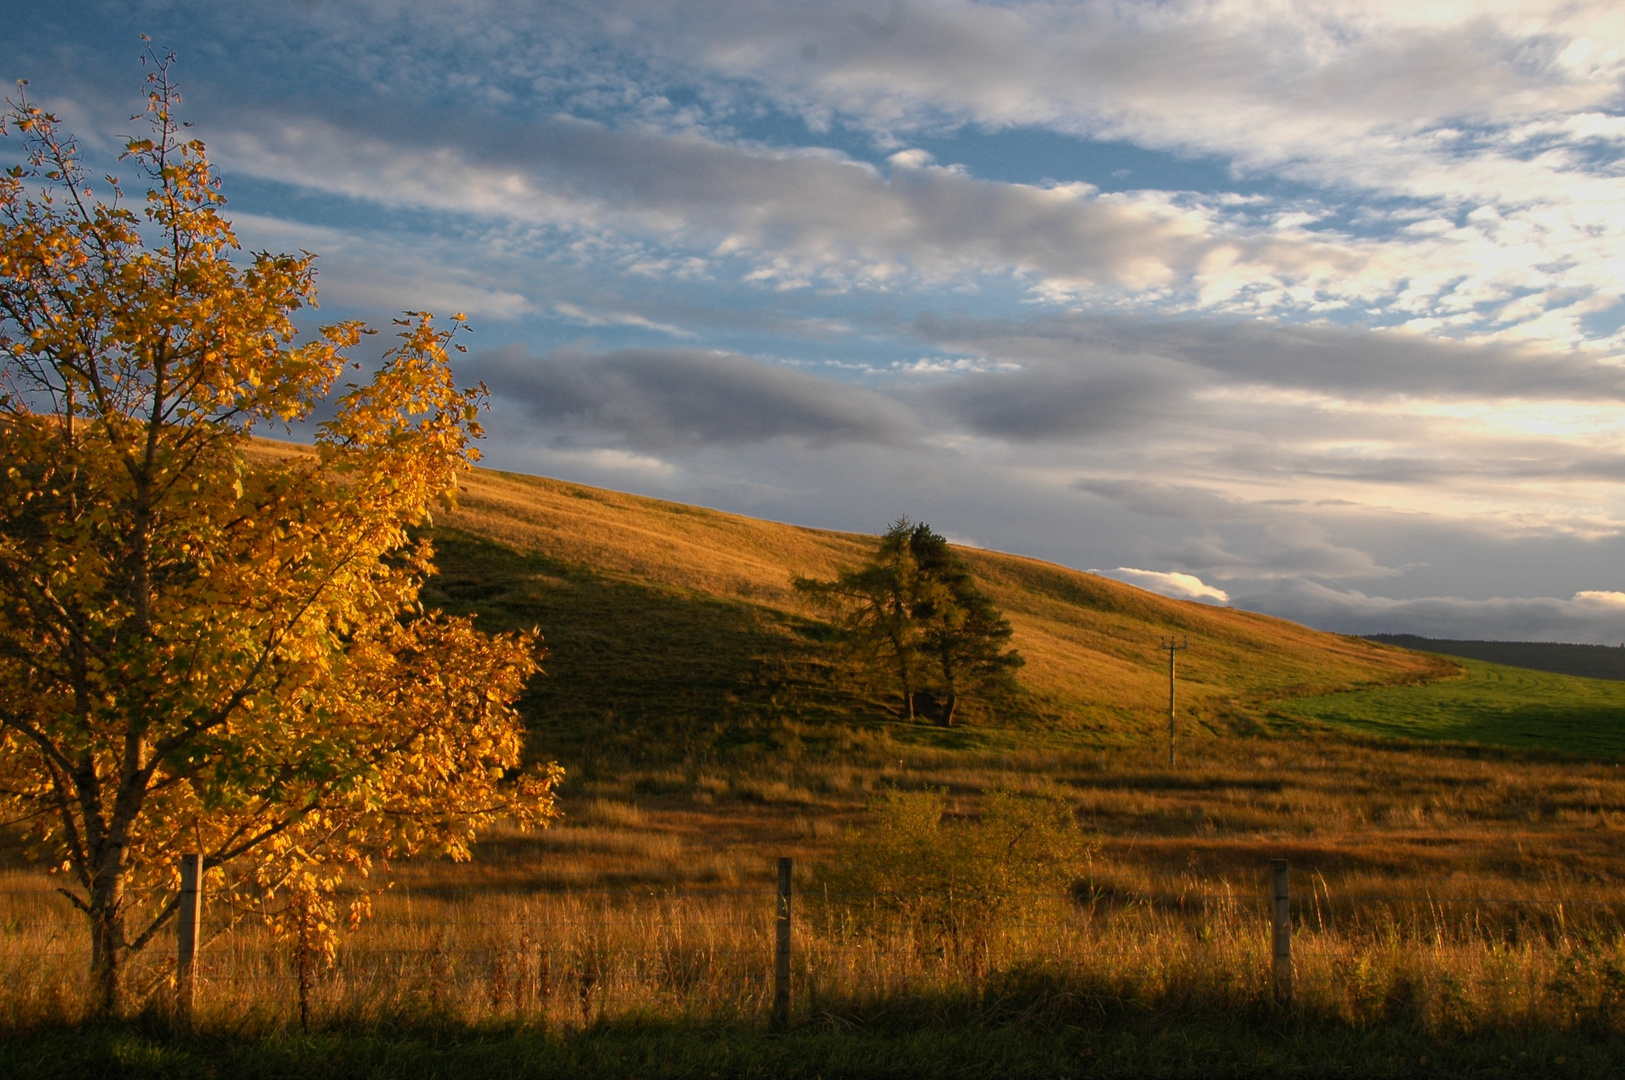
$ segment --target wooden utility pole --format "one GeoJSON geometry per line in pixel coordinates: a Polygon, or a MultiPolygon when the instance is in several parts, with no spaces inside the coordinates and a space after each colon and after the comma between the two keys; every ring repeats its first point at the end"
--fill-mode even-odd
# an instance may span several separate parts
{"type": "Polygon", "coordinates": [[[1188,648],[1188,639],[1169,636],[1161,639],[1161,649],[1167,651],[1169,667],[1168,728],[1168,763],[1170,768],[1175,767],[1175,726],[1176,704],[1175,690],[1176,682],[1176,656],[1177,652],[1188,648]]]}

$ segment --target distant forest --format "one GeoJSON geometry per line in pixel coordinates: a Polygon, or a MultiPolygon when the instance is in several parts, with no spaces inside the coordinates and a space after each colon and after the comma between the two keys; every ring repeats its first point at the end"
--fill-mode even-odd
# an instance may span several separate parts
{"type": "Polygon", "coordinates": [[[1373,634],[1364,636],[1369,640],[1411,649],[1567,675],[1625,681],[1625,646],[1614,646],[1536,642],[1513,642],[1433,639],[1404,634],[1373,634]]]}

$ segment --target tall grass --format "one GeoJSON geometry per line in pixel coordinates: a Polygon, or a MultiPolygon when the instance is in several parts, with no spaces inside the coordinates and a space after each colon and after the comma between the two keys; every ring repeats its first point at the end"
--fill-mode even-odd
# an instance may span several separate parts
{"type": "MultiPolygon", "coordinates": [[[[385,894],[375,919],[349,939],[315,984],[312,1017],[318,1028],[420,1028],[441,1023],[568,1032],[609,1020],[763,1024],[770,1006],[773,898],[766,874],[758,881],[706,891],[621,888],[539,893],[420,887],[385,894]]],[[[1013,905],[973,962],[903,919],[850,918],[868,899],[806,892],[796,902],[793,978],[797,1021],[879,1027],[999,1020],[1065,1025],[1126,1018],[1227,1024],[1281,1020],[1290,1014],[1273,996],[1262,874],[1238,879],[1142,875],[1135,890],[1122,868],[1105,868],[1066,904],[1013,905]]],[[[1296,996],[1290,1015],[1307,1022],[1358,1027],[1400,1024],[1445,1036],[1517,1031],[1615,1033],[1625,1030],[1625,942],[1616,892],[1577,884],[1535,886],[1497,906],[1446,895],[1352,900],[1316,877],[1300,876],[1295,929],[1296,996]]],[[[78,1021],[87,1005],[84,974],[88,953],[78,926],[33,875],[12,874],[0,883],[5,938],[0,943],[0,1020],[11,1030],[78,1021]]],[[[267,939],[258,921],[215,908],[200,961],[196,1021],[201,1028],[250,1036],[298,1027],[296,957],[267,939]]],[[[132,973],[143,1007],[162,1015],[171,989],[169,958],[155,950],[132,973]]]]}
{"type": "MultiPolygon", "coordinates": [[[[796,1023],[851,1031],[950,1025],[981,1020],[1074,1026],[1110,1021],[1180,1028],[1195,1020],[1236,1031],[1285,1021],[1359,1030],[1395,1027],[1434,1033],[1619,1032],[1625,1007],[1624,776],[1614,764],[1332,738],[1214,740],[1199,761],[1170,771],[1156,749],[948,750],[859,732],[828,754],[797,744],[683,764],[622,762],[566,789],[566,822],[539,834],[491,833],[468,865],[416,862],[394,867],[375,913],[316,980],[311,1021],[321,1029],[398,1031],[442,1024],[565,1032],[616,1020],[765,1025],[771,990],[774,855],[796,857],[795,966],[796,1023]],[[978,954],[956,953],[858,895],[824,895],[818,884],[873,792],[945,788],[950,818],[975,818],[990,791],[1053,791],[1099,844],[1084,873],[1060,894],[1010,905],[978,954]],[[1289,1014],[1274,1002],[1269,977],[1265,867],[1277,855],[1293,861],[1297,1002],[1289,1014]]],[[[39,869],[0,872],[0,1026],[14,1032],[76,1022],[84,1013],[88,951],[80,919],[39,869]]],[[[211,904],[197,997],[200,1028],[249,1035],[298,1028],[296,957],[267,939],[256,912],[211,904]]],[[[158,941],[129,973],[137,1007],[163,1014],[172,972],[171,945],[158,941]]]]}

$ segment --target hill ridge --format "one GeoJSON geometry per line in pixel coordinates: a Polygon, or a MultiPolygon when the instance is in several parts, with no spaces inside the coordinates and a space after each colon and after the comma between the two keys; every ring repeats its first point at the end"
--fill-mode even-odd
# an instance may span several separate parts
{"type": "MultiPolygon", "coordinates": [[[[538,691],[534,707],[584,715],[593,711],[560,683],[603,666],[588,640],[621,656],[637,674],[624,681],[601,669],[581,689],[599,711],[638,725],[662,710],[657,686],[633,684],[660,677],[660,665],[634,659],[640,634],[665,643],[667,668],[710,668],[716,703],[685,702],[690,729],[778,715],[874,722],[887,720],[882,696],[839,669],[826,647],[829,631],[789,586],[793,575],[826,576],[865,557],[875,537],[771,521],[666,500],[511,472],[477,470],[466,478],[456,509],[437,520],[443,581],[431,591],[436,602],[479,612],[490,626],[539,624],[554,650],[548,689],[538,691]],[[712,648],[684,640],[684,619],[700,618],[718,638],[712,648]],[[574,594],[578,605],[562,604],[548,589],[574,594]],[[599,625],[591,634],[579,622],[589,614],[599,625]],[[489,544],[513,553],[506,562],[489,544]]],[[[1161,633],[1189,635],[1193,647],[1181,657],[1181,714],[1192,728],[1214,734],[1257,728],[1280,697],[1436,679],[1456,671],[1449,662],[1353,637],[1324,633],[1266,615],[1163,597],[1129,584],[1028,556],[960,546],[958,551],[1015,628],[1014,644],[1027,657],[1020,708],[980,718],[982,726],[1052,732],[1098,742],[1138,739],[1162,730],[1166,718],[1167,665],[1156,645],[1161,633]]]]}

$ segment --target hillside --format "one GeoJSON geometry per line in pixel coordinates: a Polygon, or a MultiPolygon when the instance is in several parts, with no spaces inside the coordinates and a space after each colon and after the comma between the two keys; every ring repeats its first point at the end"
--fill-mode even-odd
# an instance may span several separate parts
{"type": "MultiPolygon", "coordinates": [[[[887,706],[827,648],[828,633],[789,588],[793,574],[826,576],[865,557],[870,537],[787,525],[541,478],[481,470],[470,476],[457,509],[436,523],[441,572],[424,599],[448,610],[474,610],[488,629],[539,625],[551,649],[546,671],[525,703],[544,740],[569,757],[620,750],[641,758],[769,739],[776,724],[811,724],[804,737],[827,721],[887,722],[887,706]]],[[[917,731],[918,740],[963,745],[1052,739],[1097,744],[1141,741],[1163,730],[1168,682],[1158,636],[1175,632],[1191,640],[1180,664],[1180,712],[1196,735],[1257,729],[1268,702],[1285,697],[1424,680],[1453,673],[1450,662],[1250,613],[1168,599],[1116,581],[1013,555],[962,549],[984,588],[1010,619],[1027,665],[1021,673],[1025,693],[993,715],[971,713],[969,731],[917,731]]]]}
{"type": "Polygon", "coordinates": [[[1625,681],[1625,646],[1541,642],[1435,639],[1406,634],[1373,634],[1365,636],[1370,640],[1409,649],[1583,678],[1625,681]]]}
{"type": "Polygon", "coordinates": [[[1302,698],[1280,703],[1282,714],[1393,738],[1493,745],[1526,750],[1556,751],[1604,759],[1625,757],[1625,684],[1616,679],[1589,678],[1467,658],[1464,676],[1415,687],[1383,687],[1302,698]]]}

